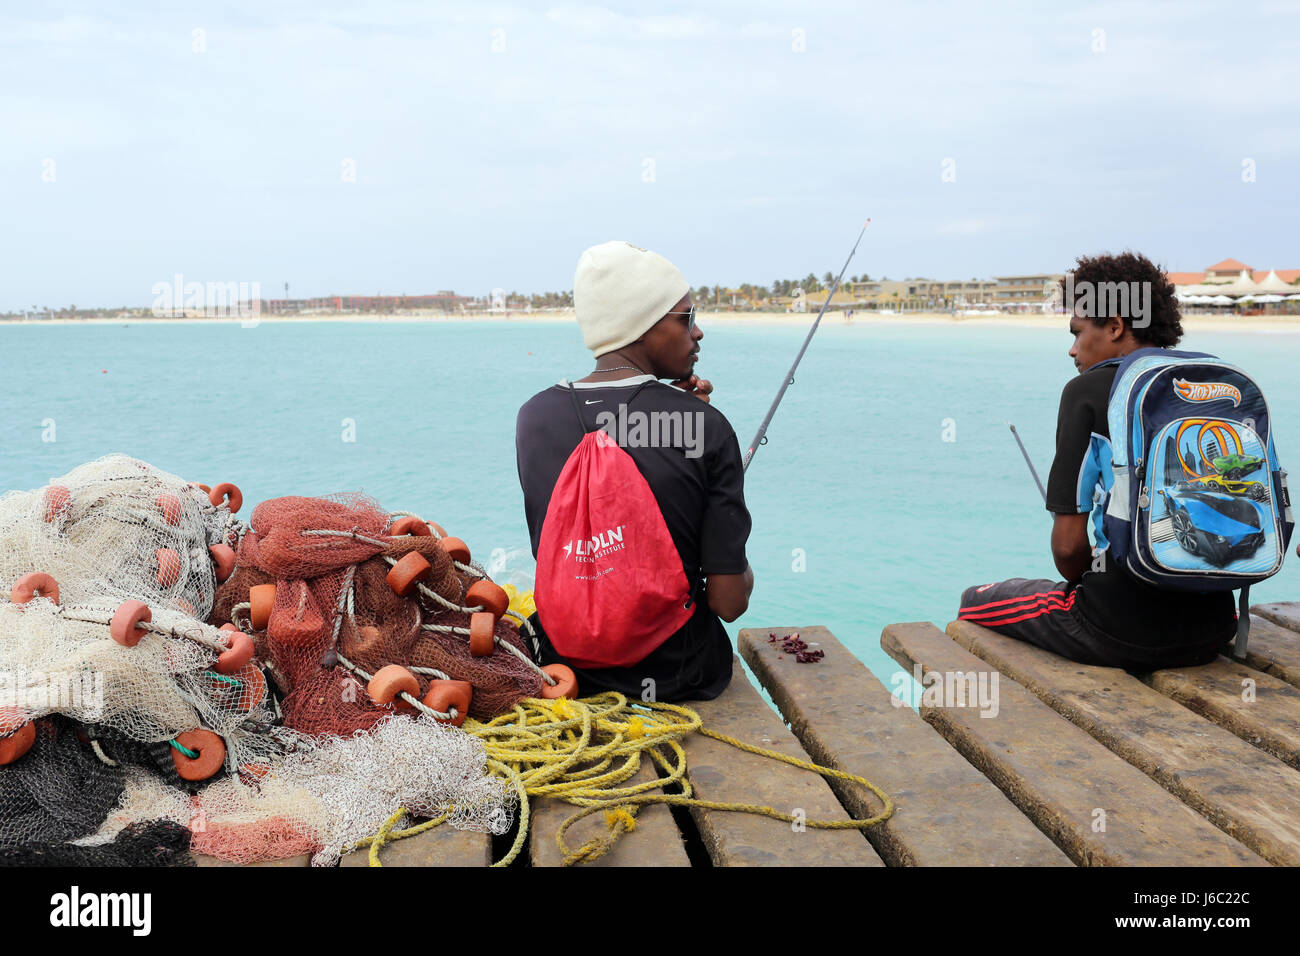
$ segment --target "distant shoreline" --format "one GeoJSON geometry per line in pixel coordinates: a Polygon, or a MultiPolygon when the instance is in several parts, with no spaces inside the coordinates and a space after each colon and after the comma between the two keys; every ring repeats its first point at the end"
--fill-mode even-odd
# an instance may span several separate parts
{"type": "MultiPolygon", "coordinates": [[[[575,320],[572,312],[521,313],[495,315],[469,315],[333,314],[260,316],[254,319],[196,317],[183,319],[151,318],[23,319],[2,319],[0,326],[139,325],[221,324],[264,323],[452,323],[456,324],[491,323],[525,323],[572,324],[575,320]]],[[[846,320],[843,311],[832,311],[823,316],[822,324],[856,327],[931,325],[961,325],[1039,328],[1061,328],[1063,316],[1031,314],[973,315],[953,315],[945,313],[904,313],[887,315],[871,312],[855,312],[851,320],[846,320]]],[[[1255,316],[1185,315],[1182,320],[1187,331],[1300,332],[1300,315],[1255,316]]],[[[701,311],[697,318],[702,325],[809,327],[816,313],[714,312],[701,311]]]]}

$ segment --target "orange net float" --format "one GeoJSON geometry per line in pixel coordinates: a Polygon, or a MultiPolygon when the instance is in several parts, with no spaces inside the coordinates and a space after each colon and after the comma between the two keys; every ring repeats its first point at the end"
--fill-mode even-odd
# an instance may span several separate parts
{"type": "Polygon", "coordinates": [[[36,734],[34,724],[27,719],[27,714],[16,708],[0,708],[0,748],[0,766],[13,763],[25,755],[34,745],[36,734]]]}
{"type": "Polygon", "coordinates": [[[172,526],[176,526],[180,524],[183,512],[181,500],[174,495],[168,494],[160,494],[154,498],[155,504],[160,510],[166,523],[172,526]]]}
{"type": "Polygon", "coordinates": [[[228,634],[226,641],[228,649],[219,655],[214,667],[217,672],[224,675],[231,675],[245,667],[253,658],[255,648],[252,640],[247,634],[231,629],[228,634]]]}
{"type": "Polygon", "coordinates": [[[314,609],[310,609],[300,617],[295,617],[290,612],[273,614],[267,629],[268,637],[288,647],[294,647],[312,643],[318,637],[324,626],[324,620],[314,609]]]}
{"type": "Polygon", "coordinates": [[[468,681],[435,679],[431,681],[422,702],[427,708],[442,713],[450,713],[453,708],[457,711],[454,716],[440,722],[460,727],[467,717],[473,694],[472,686],[468,681]]]}
{"type": "Polygon", "coordinates": [[[162,588],[169,588],[176,584],[180,577],[182,567],[180,555],[174,549],[168,548],[160,548],[155,550],[156,566],[156,581],[162,588]]]}
{"type": "Polygon", "coordinates": [[[492,655],[495,649],[495,630],[496,618],[489,612],[475,612],[470,616],[469,637],[469,645],[471,654],[475,657],[486,657],[492,655]]]}
{"type": "Polygon", "coordinates": [[[465,606],[471,608],[480,606],[486,611],[492,614],[494,618],[502,618],[509,607],[509,597],[506,591],[495,583],[489,580],[484,579],[475,582],[468,588],[465,598],[465,606]]]}
{"type": "Polygon", "coordinates": [[[540,696],[544,699],[556,699],[561,698],[576,699],[578,692],[576,674],[565,664],[553,663],[542,667],[543,672],[555,680],[555,684],[551,685],[543,682],[540,696]]]}
{"type": "Polygon", "coordinates": [[[419,680],[406,668],[392,663],[382,668],[372,676],[367,686],[367,691],[375,704],[382,707],[391,704],[398,710],[413,710],[412,705],[398,695],[405,693],[418,699],[420,692],[419,680]]]}
{"type": "Polygon", "coordinates": [[[51,485],[45,489],[44,496],[45,509],[44,516],[45,523],[53,523],[66,517],[70,509],[71,503],[71,492],[67,487],[60,485],[51,485]]]}
{"type": "Polygon", "coordinates": [[[266,629],[271,618],[275,603],[276,584],[262,584],[249,587],[250,616],[253,629],[261,631],[266,629]]]}
{"type": "MultiPolygon", "coordinates": [[[[241,782],[247,786],[254,787],[271,773],[272,767],[268,764],[253,763],[249,762],[240,766],[238,773],[241,782]]],[[[315,848],[310,847],[308,852],[315,848]]]]}
{"type": "Polygon", "coordinates": [[[217,583],[222,583],[233,574],[236,564],[236,553],[228,544],[218,544],[208,547],[213,561],[217,583]]]}
{"type": "Polygon", "coordinates": [[[348,656],[354,659],[364,659],[382,652],[387,644],[387,640],[380,628],[372,625],[362,625],[355,628],[355,635],[347,644],[348,656]]]}
{"type": "Polygon", "coordinates": [[[444,536],[438,542],[442,549],[455,561],[465,564],[469,563],[471,556],[470,550],[465,542],[461,538],[444,536]]]}
{"type": "Polygon", "coordinates": [[[416,550],[408,553],[395,563],[387,573],[386,580],[393,592],[401,597],[406,597],[415,589],[418,582],[430,574],[432,567],[428,560],[416,550]]]}
{"type": "Polygon", "coordinates": [[[426,525],[435,533],[438,538],[447,538],[447,531],[441,526],[435,522],[431,521],[425,521],[426,525]]]}
{"type": "MultiPolygon", "coordinates": [[[[242,506],[242,493],[236,485],[228,482],[218,484],[208,492],[210,503],[215,506],[220,506],[224,501],[232,514],[238,512],[242,506]]],[[[207,490],[205,486],[199,486],[207,490]]]]}
{"type": "Polygon", "coordinates": [[[209,779],[221,770],[224,765],[226,756],[226,747],[222,738],[216,733],[201,728],[184,732],[174,737],[175,743],[188,750],[197,752],[197,756],[193,757],[173,747],[171,756],[177,772],[183,780],[194,782],[209,779]]]}
{"type": "Polygon", "coordinates": [[[11,601],[15,604],[25,604],[34,599],[38,595],[58,604],[60,596],[58,584],[52,576],[43,572],[32,572],[23,575],[16,581],[11,591],[11,601]]]}
{"type": "Polygon", "coordinates": [[[267,634],[270,639],[287,647],[298,648],[317,643],[327,630],[323,616],[317,605],[316,600],[307,582],[296,581],[291,588],[276,593],[276,604],[267,627],[267,634]]]}
{"type": "Polygon", "coordinates": [[[250,662],[238,670],[228,675],[235,683],[209,677],[212,688],[221,694],[225,701],[234,700],[240,713],[249,713],[261,704],[265,698],[267,690],[266,678],[258,667],[250,662]]]}
{"type": "Polygon", "coordinates": [[[146,604],[137,600],[128,600],[121,603],[110,621],[110,635],[115,642],[127,647],[135,647],[148,632],[140,625],[152,621],[152,612],[146,604]]]}
{"type": "Polygon", "coordinates": [[[390,528],[387,533],[391,536],[413,535],[419,537],[432,537],[432,531],[427,523],[413,516],[402,516],[397,519],[390,528]]]}

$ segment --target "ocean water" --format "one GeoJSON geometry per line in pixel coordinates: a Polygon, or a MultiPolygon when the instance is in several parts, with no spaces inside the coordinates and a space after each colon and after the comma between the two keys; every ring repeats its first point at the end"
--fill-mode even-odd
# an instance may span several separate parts
{"type": "MultiPolygon", "coordinates": [[[[245,494],[244,519],[260,500],[281,495],[365,491],[391,510],[418,511],[460,536],[499,577],[527,585],[533,570],[514,458],[515,413],[527,397],[561,378],[584,376],[592,364],[572,323],[474,323],[238,323],[0,326],[0,489],[33,488],[87,460],[119,450],[206,485],[233,480],[245,494]]],[[[898,667],[878,647],[882,627],[898,621],[950,621],[964,586],[1012,576],[1055,577],[1048,544],[1051,523],[1006,423],[1015,422],[1044,480],[1051,460],[1059,391],[1074,373],[1066,330],[977,326],[860,326],[826,325],[818,333],[747,475],[747,498],[755,523],[748,550],[757,581],[749,612],[730,628],[825,624],[887,684],[898,667]]],[[[806,332],[800,327],[710,326],[707,322],[698,372],[715,384],[714,399],[746,447],[806,332]]],[[[1300,461],[1299,335],[1290,332],[1192,333],[1182,346],[1216,353],[1254,373],[1271,401],[1282,462],[1300,461]]],[[[1300,598],[1299,560],[1292,553],[1280,574],[1251,592],[1256,602],[1300,598]]]]}

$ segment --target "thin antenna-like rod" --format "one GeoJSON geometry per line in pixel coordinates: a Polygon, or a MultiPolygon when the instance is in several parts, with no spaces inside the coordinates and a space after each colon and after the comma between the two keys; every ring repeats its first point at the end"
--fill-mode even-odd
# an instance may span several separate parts
{"type": "Polygon", "coordinates": [[[1046,502],[1046,492],[1037,472],[1013,423],[1008,423],[1010,430],[1014,437],[1019,447],[1023,457],[1045,502],[1046,502]]]}
{"type": "Polygon", "coordinates": [[[743,470],[747,470],[760,444],[764,443],[765,433],[789,385],[793,384],[795,372],[814,335],[825,312],[842,279],[845,272],[854,255],[862,237],[871,221],[867,219],[834,284],[820,310],[762,422],[743,459],[743,470]]]}

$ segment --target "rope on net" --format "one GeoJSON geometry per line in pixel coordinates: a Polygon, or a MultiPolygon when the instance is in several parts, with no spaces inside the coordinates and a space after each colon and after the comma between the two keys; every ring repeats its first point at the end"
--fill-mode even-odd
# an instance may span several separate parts
{"type": "MultiPolygon", "coordinates": [[[[511,783],[519,797],[519,828],[510,850],[492,866],[507,866],[516,859],[526,842],[530,817],[528,797],[558,799],[580,808],[557,829],[556,840],[565,866],[594,861],[610,851],[621,835],[635,830],[637,813],[645,806],[654,804],[756,814],[792,823],[798,818],[764,805],[696,799],[686,772],[686,753],[680,741],[695,731],[741,750],[832,778],[847,780],[865,786],[881,800],[884,809],[865,820],[799,820],[804,826],[819,829],[868,829],[892,817],[895,803],[881,788],[863,777],[746,743],[704,727],[699,714],[683,705],[631,702],[622,694],[609,692],[578,700],[529,698],[510,711],[484,723],[470,719],[460,728],[483,741],[490,771],[511,783]],[[564,834],[580,819],[603,810],[607,833],[570,850],[564,834]],[[643,756],[649,756],[662,774],[655,780],[626,784],[640,769],[643,756]],[[681,787],[681,793],[654,792],[674,785],[681,787]]],[[[370,866],[381,866],[379,851],[384,845],[427,831],[444,821],[439,817],[401,830],[396,827],[408,813],[404,808],[395,812],[378,832],[348,847],[348,851],[368,846],[370,866]]]]}

